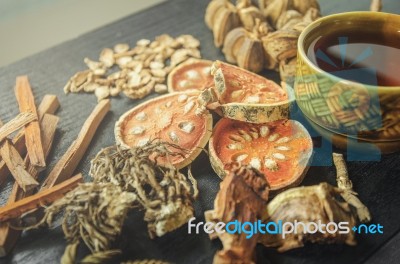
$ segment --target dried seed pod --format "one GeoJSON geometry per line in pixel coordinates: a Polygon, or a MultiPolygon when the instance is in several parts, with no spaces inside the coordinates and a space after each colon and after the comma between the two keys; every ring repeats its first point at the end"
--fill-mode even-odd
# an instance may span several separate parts
{"type": "Polygon", "coordinates": [[[240,26],[240,20],[235,7],[233,5],[231,6],[229,5],[216,14],[215,21],[212,28],[214,39],[214,44],[216,47],[220,47],[223,45],[226,35],[233,29],[240,26]]]}
{"type": "Polygon", "coordinates": [[[277,23],[281,15],[288,10],[295,10],[304,15],[310,8],[314,8],[320,11],[318,0],[259,0],[259,5],[261,12],[267,17],[268,23],[269,21],[273,27],[277,28],[277,23]]]}
{"type": "Polygon", "coordinates": [[[277,30],[281,29],[284,27],[287,29],[289,29],[293,27],[296,24],[302,21],[303,21],[303,15],[299,12],[295,10],[287,10],[278,18],[276,26],[277,30]]]}
{"type": "Polygon", "coordinates": [[[187,177],[178,171],[169,160],[176,156],[180,156],[182,150],[179,146],[167,143],[153,141],[143,145],[144,146],[125,149],[114,146],[104,149],[98,153],[91,163],[90,175],[94,178],[95,182],[110,183],[120,186],[131,194],[135,193],[136,202],[145,212],[144,220],[148,223],[148,229],[150,237],[161,236],[185,224],[193,215],[193,208],[192,204],[198,193],[196,180],[190,175],[187,177]],[[159,164],[160,159],[164,160],[163,165],[159,164]]]}
{"type": "Polygon", "coordinates": [[[251,5],[251,0],[239,0],[236,6],[241,23],[246,30],[252,31],[256,25],[256,21],[258,20],[263,22],[267,20],[266,19],[260,10],[260,9],[255,6],[251,5]]]}
{"type": "Polygon", "coordinates": [[[270,57],[279,62],[283,60],[289,59],[297,55],[297,42],[300,32],[292,30],[280,30],[275,32],[271,33],[264,37],[262,39],[264,50],[270,57]]]}
{"type": "Polygon", "coordinates": [[[260,72],[264,67],[264,55],[263,46],[261,41],[257,39],[246,37],[243,42],[238,52],[237,57],[237,62],[239,67],[243,68],[256,73],[260,72]]]}
{"type": "MultiPolygon", "coordinates": [[[[230,172],[220,184],[220,189],[214,202],[214,210],[205,212],[206,221],[224,222],[225,223],[237,220],[242,223],[248,222],[252,223],[256,222],[260,218],[268,200],[269,188],[268,184],[264,177],[256,170],[250,167],[242,166],[237,163],[228,164],[226,169],[230,172]]],[[[223,245],[223,250],[217,252],[214,258],[214,263],[255,263],[254,254],[255,247],[260,234],[255,234],[249,238],[243,233],[230,234],[225,232],[217,234],[223,245]]]]}
{"type": "MultiPolygon", "coordinates": [[[[350,207],[346,202],[339,201],[341,190],[326,183],[312,186],[293,188],[279,194],[268,204],[266,213],[264,213],[263,222],[273,222],[278,223],[278,221],[294,223],[295,221],[300,222],[307,226],[310,223],[314,223],[317,219],[328,228],[330,227],[329,223],[348,222],[349,228],[355,225],[356,222],[350,207]]],[[[265,234],[261,236],[259,242],[268,247],[278,247],[278,252],[283,252],[292,249],[304,246],[304,242],[333,243],[345,243],[349,245],[355,245],[354,231],[342,234],[334,231],[328,232],[329,231],[310,233],[306,233],[300,224],[298,229],[296,233],[294,232],[286,234],[284,239],[281,234],[265,234]]]]}
{"type": "Polygon", "coordinates": [[[205,22],[208,27],[208,28],[212,30],[215,23],[215,20],[218,14],[224,9],[228,8],[232,8],[234,7],[230,2],[229,0],[211,0],[206,9],[205,16],[205,22]]]}

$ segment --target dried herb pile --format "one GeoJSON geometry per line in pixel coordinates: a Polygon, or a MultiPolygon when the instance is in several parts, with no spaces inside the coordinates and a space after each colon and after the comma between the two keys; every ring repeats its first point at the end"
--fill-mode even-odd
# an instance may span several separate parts
{"type": "Polygon", "coordinates": [[[115,146],[104,149],[93,159],[90,174],[94,178],[94,182],[111,183],[121,187],[125,191],[135,193],[135,201],[145,212],[145,220],[148,224],[148,229],[150,237],[161,236],[179,227],[188,221],[193,215],[193,209],[192,204],[198,193],[196,180],[189,174],[188,178],[169,163],[169,158],[175,155],[181,155],[182,151],[179,146],[167,143],[154,141],[140,148],[122,149],[119,147],[115,146]]]}
{"type": "Polygon", "coordinates": [[[84,61],[88,68],[75,74],[67,83],[64,88],[64,93],[77,93],[81,92],[94,93],[99,101],[110,96],[117,96],[122,92],[128,97],[132,99],[139,99],[144,97],[154,91],[158,93],[167,93],[167,86],[165,83],[167,74],[177,65],[185,61],[190,58],[201,58],[199,49],[200,43],[197,39],[190,35],[182,35],[175,38],[165,34],[156,37],[154,41],[143,39],[137,41],[136,46],[131,48],[128,44],[124,43],[116,44],[113,49],[106,48],[101,51],[98,62],[85,57],[84,61]]]}

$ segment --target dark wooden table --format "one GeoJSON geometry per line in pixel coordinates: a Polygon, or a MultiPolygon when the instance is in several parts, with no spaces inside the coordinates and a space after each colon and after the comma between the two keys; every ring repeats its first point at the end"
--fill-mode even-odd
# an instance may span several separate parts
{"type": "MultiPolygon", "coordinates": [[[[6,121],[19,113],[13,90],[16,75],[29,75],[37,103],[46,94],[56,94],[62,104],[58,114],[61,118],[51,157],[50,169],[64,152],[77,135],[84,121],[96,104],[95,96],[82,94],[64,95],[62,89],[67,81],[75,72],[85,69],[82,58],[87,57],[95,59],[104,47],[111,47],[117,43],[126,42],[132,44],[142,38],[152,39],[156,36],[165,33],[175,36],[182,34],[192,34],[202,42],[202,56],[207,59],[223,59],[222,52],[214,47],[211,33],[206,27],[203,21],[204,13],[208,0],[175,0],[166,2],[137,14],[131,16],[8,66],[0,69],[0,117],[6,121]]],[[[358,245],[354,247],[342,245],[316,245],[308,244],[303,248],[280,254],[273,249],[257,248],[258,262],[264,263],[400,263],[400,189],[398,184],[400,173],[400,154],[385,155],[379,162],[369,162],[361,161],[348,163],[349,171],[355,187],[361,198],[371,210],[374,223],[379,223],[384,226],[384,234],[376,235],[357,235],[358,245]]],[[[214,254],[222,245],[217,241],[209,241],[205,234],[188,235],[186,225],[174,232],[153,240],[149,240],[140,211],[131,214],[127,222],[120,242],[124,252],[121,260],[152,258],[161,259],[175,263],[211,263],[214,254]]],[[[11,255],[0,260],[0,263],[57,263],[63,253],[65,242],[60,227],[52,230],[43,229],[25,232],[11,255]]],[[[122,113],[141,102],[129,100],[123,96],[112,100],[112,108],[98,130],[84,158],[77,169],[87,175],[90,160],[101,148],[114,144],[113,124],[122,113]]],[[[213,208],[213,201],[219,187],[219,179],[212,170],[206,157],[203,153],[195,162],[193,168],[199,184],[200,196],[195,205],[197,221],[203,220],[203,211],[213,208]]],[[[360,10],[368,10],[370,1],[320,0],[323,14],[360,10]]],[[[310,185],[325,181],[335,185],[335,172],[333,166],[314,166],[309,171],[303,184],[310,185]]],[[[400,2],[396,0],[384,0],[384,12],[400,13],[400,2]]],[[[317,153],[314,160],[327,163],[331,162],[330,153],[317,153]]],[[[11,184],[8,184],[0,196],[2,203],[8,194],[11,184]]],[[[268,77],[278,80],[276,73],[267,73],[268,77]]],[[[88,253],[85,248],[78,253],[82,256],[88,253]]],[[[76,15],[85,14],[71,14],[71,20],[76,15]]],[[[29,45],[28,38],[25,45],[29,45]]]]}

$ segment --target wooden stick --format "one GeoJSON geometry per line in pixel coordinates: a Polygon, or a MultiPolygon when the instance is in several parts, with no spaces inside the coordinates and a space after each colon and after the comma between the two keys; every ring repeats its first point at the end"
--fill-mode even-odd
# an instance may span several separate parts
{"type": "Polygon", "coordinates": [[[0,142],[2,141],[8,136],[12,133],[20,129],[26,125],[37,120],[37,118],[34,114],[30,113],[21,113],[0,128],[0,142]]]}
{"type": "Polygon", "coordinates": [[[358,217],[361,222],[368,222],[371,220],[371,216],[369,210],[360,200],[357,196],[357,193],[353,191],[353,186],[351,181],[349,178],[347,169],[345,161],[342,154],[333,153],[333,159],[337,172],[337,182],[338,186],[343,192],[341,195],[345,201],[351,205],[356,208],[358,217]]]}
{"type": "MultiPolygon", "coordinates": [[[[60,106],[57,97],[54,95],[45,95],[42,100],[38,108],[39,120],[42,120],[45,113],[54,114],[60,106]]],[[[25,130],[20,130],[18,134],[13,138],[12,142],[19,153],[22,156],[26,155],[25,136],[25,130]]],[[[0,186],[5,182],[10,172],[7,167],[4,161],[0,161],[0,186]]]]}
{"type": "Polygon", "coordinates": [[[12,175],[18,184],[25,192],[32,189],[39,184],[26,170],[24,161],[18,152],[10,142],[7,138],[0,146],[0,155],[10,171],[12,175]]]}
{"type": "Polygon", "coordinates": [[[79,174],[53,187],[26,198],[24,198],[12,204],[8,204],[0,209],[0,222],[8,221],[9,220],[18,217],[27,212],[42,206],[48,205],[61,198],[68,192],[77,187],[79,183],[83,180],[82,174],[79,174]]]}
{"type": "MultiPolygon", "coordinates": [[[[15,245],[22,231],[11,228],[8,223],[0,223],[0,257],[3,257],[7,255],[15,245]]],[[[46,158],[47,157],[51,149],[52,144],[56,129],[59,118],[56,116],[48,114],[45,114],[42,120],[41,124],[42,138],[45,154],[46,158]]],[[[20,188],[18,184],[14,183],[11,193],[8,199],[7,204],[11,204],[28,196],[33,192],[31,191],[25,192],[20,188]]],[[[38,177],[39,173],[34,167],[27,163],[28,171],[35,179],[38,177]]],[[[49,111],[54,111],[56,110],[49,109],[49,111]]],[[[30,160],[26,158],[26,162],[30,160]]]]}
{"type": "Polygon", "coordinates": [[[44,190],[50,188],[59,183],[69,178],[73,173],[82,158],[94,135],[98,127],[103,119],[110,108],[110,100],[101,100],[97,105],[88,118],[85,122],[77,138],[68,149],[61,159],[57,163],[43,184],[41,190],[44,190]]]}
{"type": "MultiPolygon", "coordinates": [[[[46,166],[41,138],[39,122],[37,121],[31,123],[25,127],[25,139],[26,143],[27,151],[29,155],[32,165],[42,169],[46,166]]],[[[20,112],[28,112],[33,113],[38,118],[38,115],[33,96],[32,90],[27,76],[18,76],[16,82],[15,93],[19,106],[20,112]]]]}
{"type": "Polygon", "coordinates": [[[371,3],[370,7],[370,11],[380,12],[382,9],[382,0],[372,0],[371,3]]]}

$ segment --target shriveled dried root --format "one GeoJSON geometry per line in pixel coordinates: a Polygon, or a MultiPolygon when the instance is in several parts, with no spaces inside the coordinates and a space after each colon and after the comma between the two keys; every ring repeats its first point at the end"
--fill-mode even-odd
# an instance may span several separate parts
{"type": "Polygon", "coordinates": [[[341,193],[341,195],[345,201],[354,207],[357,211],[357,215],[360,222],[368,222],[371,220],[371,216],[369,210],[360,200],[357,196],[357,193],[353,191],[353,186],[351,181],[349,178],[345,161],[342,154],[333,153],[333,160],[336,167],[337,173],[337,182],[339,189],[343,190],[341,193]]]}
{"type": "MultiPolygon", "coordinates": [[[[205,214],[207,221],[223,222],[225,223],[236,220],[242,223],[247,222],[254,222],[261,218],[262,213],[265,209],[268,198],[269,191],[269,187],[264,175],[260,173],[256,170],[249,166],[242,166],[236,162],[227,166],[227,170],[231,172],[225,177],[220,186],[220,189],[215,200],[213,211],[207,211],[205,214]]],[[[255,234],[250,238],[246,238],[247,234],[230,234],[225,232],[217,234],[223,245],[223,250],[217,252],[214,258],[214,263],[255,263],[254,256],[254,252],[259,234],[255,234]]]]}
{"type": "Polygon", "coordinates": [[[90,259],[109,259],[119,252],[115,250],[111,250],[112,244],[119,235],[127,213],[131,207],[136,198],[135,194],[123,191],[120,187],[113,184],[105,183],[86,183],[80,185],[61,199],[56,201],[50,206],[45,209],[45,214],[40,223],[28,229],[45,224],[51,226],[56,215],[64,211],[62,226],[63,231],[68,243],[68,245],[62,258],[62,263],[75,263],[77,247],[82,239],[93,254],[87,257],[90,259]]]}
{"type": "Polygon", "coordinates": [[[192,204],[198,193],[196,180],[190,175],[187,177],[178,171],[168,160],[174,155],[181,155],[182,149],[178,146],[172,144],[153,141],[139,148],[125,149],[115,146],[104,149],[95,157],[92,163],[90,174],[96,182],[108,182],[120,186],[125,190],[137,194],[136,201],[139,206],[145,210],[145,220],[148,224],[148,229],[150,237],[161,236],[168,232],[174,230],[187,222],[193,215],[193,208],[192,204]],[[161,166],[160,164],[161,159],[163,161],[161,166]]]}

